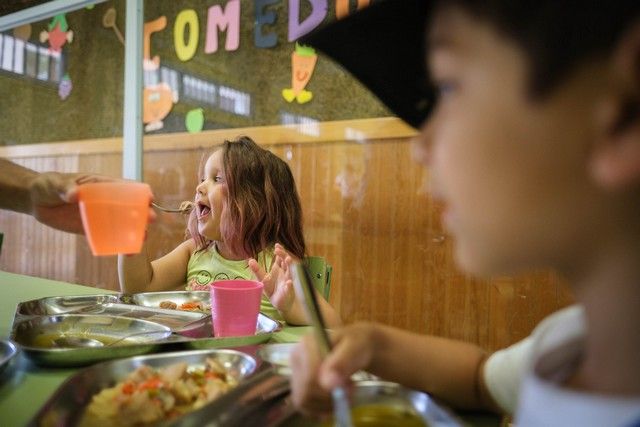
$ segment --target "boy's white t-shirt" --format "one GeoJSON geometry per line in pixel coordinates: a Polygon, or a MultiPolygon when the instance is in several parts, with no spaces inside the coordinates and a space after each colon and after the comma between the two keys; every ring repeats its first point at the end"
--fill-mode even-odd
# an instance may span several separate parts
{"type": "Polygon", "coordinates": [[[497,352],[488,359],[484,369],[485,382],[494,400],[509,413],[513,413],[516,407],[516,426],[618,426],[625,427],[640,424],[640,396],[630,397],[614,397],[581,392],[564,388],[560,385],[575,369],[583,350],[583,340],[586,333],[586,324],[583,307],[575,305],[559,311],[548,317],[540,323],[528,338],[506,349],[497,352]]]}

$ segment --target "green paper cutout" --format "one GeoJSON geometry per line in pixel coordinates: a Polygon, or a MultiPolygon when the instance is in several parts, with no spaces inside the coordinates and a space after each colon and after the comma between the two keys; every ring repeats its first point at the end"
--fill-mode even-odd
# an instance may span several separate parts
{"type": "Polygon", "coordinates": [[[295,52],[301,56],[311,56],[316,54],[315,49],[309,46],[303,45],[300,44],[296,42],[295,45],[295,52]]]}
{"type": "Polygon", "coordinates": [[[55,28],[56,24],[60,24],[60,30],[65,33],[68,29],[68,24],[66,20],[65,14],[59,14],[54,16],[48,26],[48,30],[51,31],[55,28]]]}
{"type": "Polygon", "coordinates": [[[202,108],[198,108],[189,111],[186,115],[185,119],[185,123],[187,130],[191,133],[196,133],[200,132],[203,128],[204,122],[204,113],[202,108]]]}

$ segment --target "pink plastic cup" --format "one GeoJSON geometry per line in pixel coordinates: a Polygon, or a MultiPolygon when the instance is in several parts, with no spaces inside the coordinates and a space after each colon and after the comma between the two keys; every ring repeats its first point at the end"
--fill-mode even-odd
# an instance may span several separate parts
{"type": "Polygon", "coordinates": [[[210,287],[212,322],[214,337],[244,336],[255,335],[259,311],[263,288],[263,283],[252,280],[220,280],[213,283],[210,287]]]}
{"type": "Polygon", "coordinates": [[[149,216],[149,205],[152,198],[152,193],[149,185],[143,183],[126,181],[90,183],[78,185],[78,198],[83,227],[94,256],[103,255],[130,254],[141,252],[149,216]]]}

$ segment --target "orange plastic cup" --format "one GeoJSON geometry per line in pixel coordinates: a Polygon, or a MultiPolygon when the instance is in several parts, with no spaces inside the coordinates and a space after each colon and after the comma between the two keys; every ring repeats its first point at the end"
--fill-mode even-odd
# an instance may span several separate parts
{"type": "Polygon", "coordinates": [[[149,185],[137,182],[118,181],[112,182],[89,183],[78,186],[78,198],[83,227],[94,256],[139,253],[142,248],[149,216],[149,207],[152,195],[149,185]]]}

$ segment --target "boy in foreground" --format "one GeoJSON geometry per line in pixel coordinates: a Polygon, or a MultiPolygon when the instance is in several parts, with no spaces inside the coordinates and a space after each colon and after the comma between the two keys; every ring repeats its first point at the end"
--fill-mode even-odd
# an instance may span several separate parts
{"type": "Polygon", "coordinates": [[[455,256],[461,269],[477,275],[513,274],[532,269],[553,268],[570,282],[579,304],[562,310],[544,320],[525,341],[488,356],[475,345],[360,322],[335,331],[333,352],[321,363],[311,338],[304,339],[292,356],[293,401],[306,412],[319,413],[328,410],[328,389],[348,383],[350,375],[360,369],[416,389],[427,391],[456,407],[489,409],[501,413],[515,413],[517,425],[590,425],[627,426],[640,424],[640,2],[486,1],[385,0],[379,2],[302,40],[337,59],[404,120],[421,129],[419,138],[432,176],[433,196],[444,203],[443,223],[456,242],[455,256]]]}

